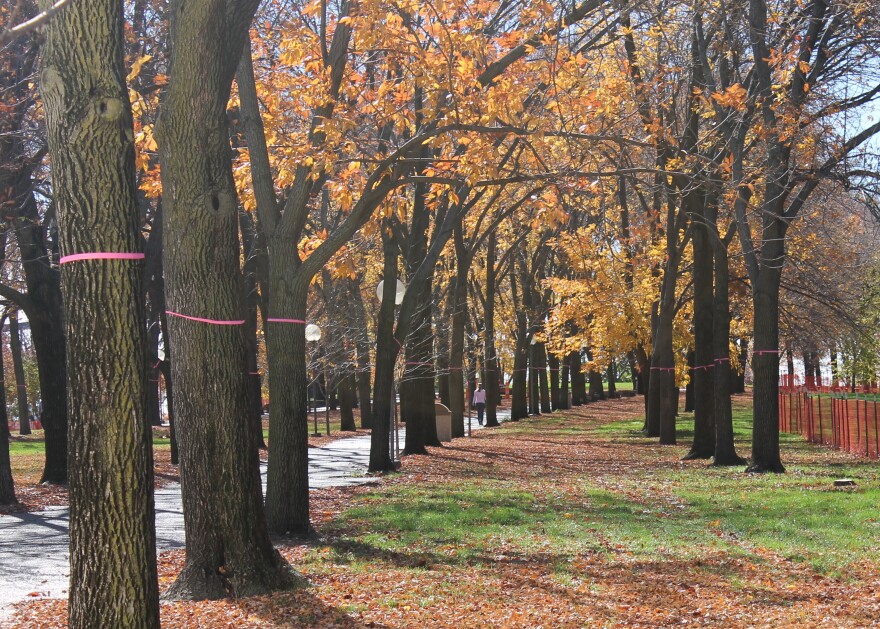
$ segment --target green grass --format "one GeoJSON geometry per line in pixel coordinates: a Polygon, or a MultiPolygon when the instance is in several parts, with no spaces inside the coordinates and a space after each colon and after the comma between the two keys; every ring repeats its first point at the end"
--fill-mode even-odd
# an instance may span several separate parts
{"type": "MultiPolygon", "coordinates": [[[[780,437],[785,474],[757,475],[745,474],[742,467],[724,469],[688,466],[676,471],[659,470],[649,483],[671,489],[671,493],[686,506],[685,513],[694,526],[712,528],[721,539],[736,540],[752,547],[772,549],[788,559],[807,563],[819,572],[841,575],[850,562],[880,560],[876,542],[880,527],[877,506],[880,502],[880,466],[875,462],[855,459],[803,441],[799,435],[783,433],[780,437]],[[857,481],[856,489],[841,489],[833,487],[833,480],[844,477],[857,481]]],[[[593,433],[617,442],[656,443],[640,434],[644,418],[597,426],[593,433]]],[[[748,458],[751,446],[751,406],[739,403],[733,407],[734,433],[738,454],[748,458]]],[[[693,436],[693,413],[686,413],[679,418],[677,436],[685,442],[693,436]]],[[[676,521],[663,519],[655,531],[671,540],[677,537],[676,521]]],[[[634,523],[621,522],[623,531],[635,531],[634,523]]]]}
{"type": "MultiPolygon", "coordinates": [[[[564,489],[555,487],[551,468],[546,478],[489,480],[477,477],[416,485],[389,485],[364,496],[330,525],[333,560],[357,571],[375,570],[377,560],[416,570],[435,563],[489,565],[499,557],[543,558],[551,562],[557,579],[563,584],[574,577],[567,570],[573,557],[591,554],[637,561],[692,561],[699,567],[701,557],[721,553],[761,564],[766,548],[824,574],[845,577],[852,562],[880,560],[876,540],[880,531],[880,466],[875,462],[861,461],[802,442],[797,435],[782,435],[783,457],[789,472],[781,475],[745,475],[744,467],[708,468],[705,462],[666,464],[644,470],[612,470],[598,479],[588,475],[564,489]],[[858,484],[854,490],[834,489],[832,480],[844,476],[854,478],[858,484]]],[[[679,425],[682,442],[674,451],[642,436],[643,417],[598,426],[561,414],[507,424],[501,430],[512,436],[544,433],[603,441],[621,447],[644,448],[677,458],[688,450],[687,435],[692,434],[693,414],[682,414],[679,425]]],[[[745,457],[750,453],[751,408],[738,401],[734,407],[734,426],[738,452],[745,457]]],[[[738,576],[724,574],[734,582],[738,576]]]]}
{"type": "Polygon", "coordinates": [[[20,440],[16,438],[9,443],[10,453],[12,457],[18,456],[41,455],[43,454],[45,449],[43,441],[41,437],[39,440],[35,439],[20,440]]]}
{"type": "MultiPolygon", "coordinates": [[[[25,456],[44,455],[45,451],[44,438],[43,430],[35,431],[30,435],[21,438],[17,433],[13,433],[13,439],[9,443],[11,457],[25,456]]],[[[168,435],[168,428],[162,429],[155,429],[153,435],[153,444],[154,448],[165,449],[170,447],[170,438],[168,435]]]]}

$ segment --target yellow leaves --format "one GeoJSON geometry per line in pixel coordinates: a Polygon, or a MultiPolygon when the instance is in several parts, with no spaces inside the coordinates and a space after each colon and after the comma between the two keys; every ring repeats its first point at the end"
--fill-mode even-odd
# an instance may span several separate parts
{"type": "Polygon", "coordinates": [[[130,71],[126,78],[127,81],[133,81],[140,73],[144,64],[154,57],[151,55],[145,55],[140,57],[133,63],[130,71]]]}

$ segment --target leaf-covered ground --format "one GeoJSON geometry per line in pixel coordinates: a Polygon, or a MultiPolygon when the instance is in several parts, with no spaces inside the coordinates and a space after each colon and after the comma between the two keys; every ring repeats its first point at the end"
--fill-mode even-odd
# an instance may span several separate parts
{"type": "MultiPolygon", "coordinates": [[[[402,473],[382,478],[378,486],[315,491],[312,509],[320,539],[307,544],[281,544],[283,555],[313,583],[309,589],[241,600],[162,604],[163,627],[652,627],[677,625],[739,627],[867,627],[880,625],[880,579],[877,545],[880,466],[784,437],[785,475],[753,476],[734,469],[707,469],[705,462],[680,462],[687,446],[660,447],[639,435],[642,399],[598,402],[566,414],[546,416],[483,431],[424,456],[405,457],[402,473]],[[844,475],[857,481],[855,489],[835,490],[833,480],[844,475]]],[[[65,602],[36,600],[21,606],[16,627],[62,627],[65,602]]],[[[160,584],[167,588],[182,565],[182,550],[161,555],[160,584]]],[[[737,400],[738,436],[745,436],[748,399],[737,400]]],[[[686,443],[689,416],[679,426],[686,443]]]]}

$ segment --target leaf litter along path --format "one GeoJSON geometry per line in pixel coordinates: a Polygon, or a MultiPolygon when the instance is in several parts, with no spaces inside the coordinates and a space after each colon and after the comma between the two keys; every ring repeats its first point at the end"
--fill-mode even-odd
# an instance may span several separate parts
{"type": "MultiPolygon", "coordinates": [[[[565,414],[541,417],[482,432],[424,456],[405,457],[401,474],[383,477],[379,486],[314,491],[311,513],[322,539],[306,544],[282,544],[281,553],[314,584],[305,590],[237,600],[191,603],[162,603],[163,627],[652,627],[677,625],[739,627],[866,627],[880,624],[880,579],[875,562],[856,561],[835,577],[819,574],[810,565],[748,541],[748,535],[709,519],[680,496],[678,482],[694,483],[710,473],[703,462],[680,462],[687,446],[661,447],[637,435],[602,432],[601,425],[643,414],[642,398],[594,403],[565,414]]],[[[62,627],[66,602],[40,600],[21,605],[16,627],[62,627]]],[[[183,551],[161,553],[160,582],[166,588],[182,566],[183,551]]],[[[845,465],[852,458],[817,448],[799,451],[791,456],[845,465]]],[[[710,472],[762,487],[778,482],[771,476],[746,476],[737,468],[710,472]]]]}

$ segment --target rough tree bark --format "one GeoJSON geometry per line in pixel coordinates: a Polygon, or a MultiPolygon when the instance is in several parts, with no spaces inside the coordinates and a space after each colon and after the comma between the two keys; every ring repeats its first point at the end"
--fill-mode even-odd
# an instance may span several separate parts
{"type": "MultiPolygon", "coordinates": [[[[70,592],[67,621],[70,627],[159,627],[158,584],[156,571],[151,433],[145,418],[145,362],[146,340],[141,269],[133,259],[73,259],[63,266],[62,278],[68,345],[69,454],[70,546],[70,592]]],[[[47,27],[40,82],[46,116],[61,253],[67,256],[105,252],[136,254],[139,246],[138,210],[135,193],[133,129],[124,70],[123,5],[117,0],[96,0],[88,4],[75,3],[54,17],[47,27]]]]}
{"type": "Polygon", "coordinates": [[[684,460],[707,459],[713,456],[715,443],[714,390],[714,375],[715,371],[713,337],[713,256],[709,228],[699,221],[694,224],[692,239],[693,261],[694,319],[694,363],[692,371],[694,404],[694,435],[692,445],[684,460]]]}
{"type": "MultiPolygon", "coordinates": [[[[173,42],[169,81],[158,132],[162,170],[166,298],[169,312],[178,313],[169,320],[174,356],[172,367],[176,396],[175,405],[186,535],[186,563],[167,595],[172,598],[196,599],[254,595],[293,585],[295,580],[288,566],[270,543],[263,507],[258,458],[248,423],[248,393],[242,281],[239,264],[237,197],[233,180],[226,108],[231,84],[258,0],[175,0],[172,4],[171,26],[173,42]]],[[[290,383],[304,389],[304,381],[290,383]]]]}

